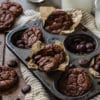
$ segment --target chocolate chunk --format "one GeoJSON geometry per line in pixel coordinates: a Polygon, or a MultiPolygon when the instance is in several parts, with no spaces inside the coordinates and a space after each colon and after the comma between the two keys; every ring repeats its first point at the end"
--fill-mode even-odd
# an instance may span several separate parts
{"type": "Polygon", "coordinates": [[[16,60],[11,60],[9,61],[8,61],[7,65],[10,67],[16,67],[18,64],[16,60]]]}
{"type": "Polygon", "coordinates": [[[31,58],[29,56],[24,60],[28,62],[31,58]]]}
{"type": "Polygon", "coordinates": [[[24,44],[18,44],[19,49],[20,48],[24,48],[24,44]]]}
{"type": "Polygon", "coordinates": [[[36,55],[34,58],[35,61],[37,61],[43,56],[39,55],[36,55]]]}
{"type": "Polygon", "coordinates": [[[100,73],[100,54],[95,57],[94,56],[95,61],[94,59],[94,65],[93,63],[92,68],[96,71],[100,73]]]}
{"type": "Polygon", "coordinates": [[[85,50],[85,45],[83,44],[79,44],[76,46],[76,50],[80,52],[85,50]]]}
{"type": "Polygon", "coordinates": [[[89,49],[93,49],[93,43],[89,42],[91,43],[86,43],[86,48],[89,49]]]}
{"type": "Polygon", "coordinates": [[[89,61],[86,59],[83,58],[79,60],[79,64],[82,66],[86,67],[88,65],[89,61]]]}
{"type": "Polygon", "coordinates": [[[100,61],[96,61],[93,66],[94,70],[95,70],[100,73],[100,61]]]}
{"type": "Polygon", "coordinates": [[[26,94],[27,93],[31,90],[31,86],[29,85],[24,86],[21,90],[22,92],[22,93],[26,94]]]}
{"type": "Polygon", "coordinates": [[[94,65],[94,69],[99,72],[100,72],[100,62],[98,63],[95,64],[97,65],[94,65]]]}

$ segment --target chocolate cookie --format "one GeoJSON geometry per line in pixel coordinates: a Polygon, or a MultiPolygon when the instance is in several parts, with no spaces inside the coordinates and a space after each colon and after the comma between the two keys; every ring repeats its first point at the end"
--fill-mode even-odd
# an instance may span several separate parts
{"type": "Polygon", "coordinates": [[[59,90],[64,94],[67,96],[80,96],[87,92],[91,88],[92,84],[91,78],[90,77],[87,72],[85,72],[83,68],[70,68],[67,73],[66,72],[60,80],[59,83],[59,90]]]}
{"type": "Polygon", "coordinates": [[[45,46],[44,49],[40,50],[36,55],[33,55],[32,59],[34,60],[32,61],[36,61],[35,62],[39,67],[40,69],[46,72],[53,70],[54,70],[59,67],[59,65],[63,63],[65,60],[65,53],[63,49],[59,46],[55,44],[49,44],[45,46]]]}
{"type": "Polygon", "coordinates": [[[22,34],[16,42],[16,46],[20,48],[30,48],[35,42],[40,40],[41,42],[42,40],[42,34],[41,30],[37,27],[35,27],[33,26],[32,28],[28,29],[24,32],[22,34]]]}
{"type": "Polygon", "coordinates": [[[0,65],[0,91],[4,91],[13,87],[14,86],[18,79],[17,73],[11,68],[2,66],[2,68],[0,65]]]}
{"type": "Polygon", "coordinates": [[[13,16],[12,12],[6,10],[0,9],[0,31],[4,31],[9,29],[10,28],[11,28],[14,23],[15,19],[14,14],[13,16]]]}
{"type": "Polygon", "coordinates": [[[20,4],[19,4],[15,2],[14,2],[6,1],[8,2],[4,2],[0,4],[0,9],[8,10],[12,12],[15,16],[19,16],[22,12],[23,10],[20,4]]]}
{"type": "Polygon", "coordinates": [[[54,11],[50,14],[45,22],[44,29],[48,32],[56,34],[60,34],[61,31],[71,29],[69,28],[73,25],[72,16],[71,14],[67,14],[65,11],[57,10],[58,11],[54,11]]]}

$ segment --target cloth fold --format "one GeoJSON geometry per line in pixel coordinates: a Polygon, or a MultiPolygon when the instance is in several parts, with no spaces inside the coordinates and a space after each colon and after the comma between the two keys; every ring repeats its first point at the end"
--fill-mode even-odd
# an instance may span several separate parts
{"type": "Polygon", "coordinates": [[[25,66],[21,64],[21,68],[20,66],[22,74],[24,79],[25,79],[25,82],[31,86],[31,90],[27,95],[26,93],[25,100],[49,100],[49,96],[47,92],[43,87],[41,83],[34,77],[32,73],[30,73],[30,72],[25,66]]]}
{"type": "MultiPolygon", "coordinates": [[[[54,100],[49,98],[52,96],[49,96],[49,94],[47,92],[38,80],[37,77],[36,79],[34,75],[33,77],[33,75],[25,66],[21,64],[21,71],[25,81],[26,81],[27,84],[31,85],[32,88],[30,92],[29,93],[25,95],[25,100],[54,100]]],[[[14,27],[18,27],[23,26],[23,25],[32,21],[34,21],[41,18],[40,13],[33,10],[26,10],[22,16],[19,17],[21,18],[18,18],[16,22],[14,27]]],[[[82,24],[90,30],[96,35],[99,37],[100,37],[100,31],[97,30],[95,25],[95,21],[93,16],[87,12],[82,10],[83,16],[81,22],[82,24]]],[[[100,95],[97,96],[90,100],[100,100],[100,95]]]]}

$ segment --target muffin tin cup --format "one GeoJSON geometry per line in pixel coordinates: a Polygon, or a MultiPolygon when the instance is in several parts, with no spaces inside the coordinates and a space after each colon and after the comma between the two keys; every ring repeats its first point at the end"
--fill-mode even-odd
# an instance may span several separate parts
{"type": "MultiPolygon", "coordinates": [[[[14,44],[14,39],[19,33],[20,35],[20,32],[25,30],[33,26],[36,26],[40,28],[43,34],[44,41],[43,42],[47,44],[50,43],[54,43],[56,39],[57,40],[61,41],[64,45],[64,41],[69,37],[74,34],[76,35],[80,34],[84,34],[89,36],[93,38],[96,44],[96,47],[94,51],[88,54],[75,54],[69,51],[65,48],[66,52],[68,53],[69,57],[70,64],[74,64],[76,65],[78,64],[80,59],[85,58],[89,60],[96,55],[100,53],[100,46],[99,48],[100,43],[100,39],[97,37],[90,31],[82,25],[81,24],[77,27],[76,31],[68,35],[59,35],[53,34],[46,32],[43,28],[42,21],[41,20],[33,22],[29,25],[28,24],[23,26],[19,28],[17,28],[13,30],[8,33],[6,39],[6,43],[8,47],[20,60],[41,82],[46,87],[58,98],[62,100],[81,100],[79,99],[85,100],[90,98],[100,93],[100,79],[97,79],[92,76],[91,75],[89,72],[89,66],[85,67],[84,68],[92,78],[93,83],[93,87],[88,92],[81,96],[75,97],[69,97],[64,95],[58,91],[55,85],[57,84],[57,80],[60,78],[63,73],[64,72],[56,71],[47,73],[37,70],[30,69],[28,68],[28,64],[26,60],[25,59],[30,56],[31,56],[31,48],[27,49],[21,48],[16,47],[14,44]]],[[[67,69],[69,67],[66,67],[66,71],[67,69]]]]}
{"type": "MultiPolygon", "coordinates": [[[[92,86],[89,91],[88,91],[81,96],[74,97],[66,96],[60,92],[59,88],[58,87],[58,82],[59,82],[61,77],[62,77],[65,72],[61,72],[63,73],[61,74],[57,77],[58,78],[54,80],[54,87],[55,91],[59,94],[59,98],[61,98],[61,100],[82,100],[80,99],[85,100],[87,100],[87,98],[91,97],[99,93],[98,91],[94,91],[94,94],[93,91],[95,89],[95,85],[98,83],[94,82],[93,83],[93,79],[92,75],[89,74],[90,77],[92,81],[92,86]],[[91,95],[91,96],[90,97],[90,95],[91,95]]],[[[72,64],[77,66],[77,64],[74,63],[72,64]]],[[[87,72],[88,74],[88,72],[85,68],[85,72],[87,72]]],[[[68,67],[67,71],[69,69],[68,67]]],[[[78,66],[79,66],[79,65],[78,64],[78,66]]],[[[71,68],[71,67],[70,66],[70,68],[71,68]]],[[[76,67],[75,66],[75,68],[76,68],[76,67]]],[[[82,67],[81,66],[81,68],[82,68],[82,67]]]]}

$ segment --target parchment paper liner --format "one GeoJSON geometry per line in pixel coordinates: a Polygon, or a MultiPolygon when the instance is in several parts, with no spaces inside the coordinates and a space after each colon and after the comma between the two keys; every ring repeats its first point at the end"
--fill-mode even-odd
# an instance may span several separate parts
{"type": "Polygon", "coordinates": [[[94,77],[99,78],[100,78],[100,73],[96,71],[92,68],[92,65],[94,65],[95,59],[96,58],[93,58],[90,63],[90,64],[89,68],[90,66],[89,71],[94,77]]]}
{"type": "MultiPolygon", "coordinates": [[[[38,52],[44,48],[45,44],[44,45],[41,41],[37,41],[32,47],[32,55],[36,54],[38,52]]],[[[65,68],[68,66],[69,62],[69,57],[67,53],[65,52],[66,58],[65,57],[65,62],[64,62],[58,66],[58,68],[54,69],[56,70],[65,71],[65,68]]],[[[33,61],[32,56],[30,60],[28,63],[28,67],[32,69],[38,69],[42,71],[43,71],[37,64],[33,63],[33,61]]],[[[55,41],[55,44],[61,47],[62,49],[63,47],[64,52],[65,50],[63,44],[59,41],[55,41]]],[[[50,70],[53,71],[54,71],[54,70],[50,70]]]]}
{"type": "MultiPolygon", "coordinates": [[[[82,13],[81,10],[73,9],[69,9],[71,10],[67,10],[66,13],[71,14],[72,14],[72,19],[74,24],[71,26],[69,30],[60,31],[62,32],[59,34],[68,34],[74,32],[75,28],[79,25],[80,22],[82,17],[82,13]]],[[[57,9],[53,7],[40,7],[40,12],[43,22],[43,26],[45,22],[45,21],[52,12],[56,10],[63,10],[61,9],[57,9]]]]}

